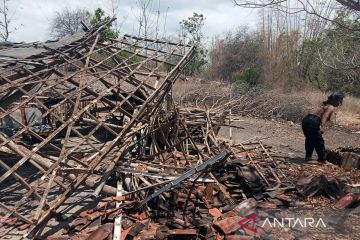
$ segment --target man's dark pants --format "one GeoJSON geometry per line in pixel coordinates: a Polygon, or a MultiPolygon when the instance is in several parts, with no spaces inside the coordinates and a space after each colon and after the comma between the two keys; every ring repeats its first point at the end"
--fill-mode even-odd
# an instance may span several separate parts
{"type": "Polygon", "coordinates": [[[305,136],[305,142],[306,158],[309,158],[308,159],[312,157],[313,151],[315,149],[317,153],[319,162],[320,161],[324,161],[325,155],[325,149],[324,140],[321,133],[320,132],[320,128],[321,120],[319,116],[311,114],[309,114],[303,118],[302,123],[302,129],[305,136]]]}

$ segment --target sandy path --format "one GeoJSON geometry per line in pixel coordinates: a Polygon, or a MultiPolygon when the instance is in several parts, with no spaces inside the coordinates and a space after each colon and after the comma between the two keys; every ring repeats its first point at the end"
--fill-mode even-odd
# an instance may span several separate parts
{"type": "MultiPolygon", "coordinates": [[[[256,137],[261,139],[266,144],[272,146],[272,150],[279,153],[279,154],[293,158],[303,158],[305,153],[304,144],[304,138],[300,124],[291,124],[287,122],[282,122],[244,117],[239,117],[240,121],[232,124],[236,125],[245,129],[232,129],[233,135],[234,143],[239,143],[256,137]]],[[[330,128],[324,135],[326,148],[333,149],[344,146],[360,147],[360,134],[351,133],[351,131],[343,128],[335,127],[337,128],[330,128]]],[[[229,127],[223,127],[220,132],[220,136],[228,138],[229,136],[229,127]]],[[[316,157],[315,153],[314,157],[316,157]]]]}

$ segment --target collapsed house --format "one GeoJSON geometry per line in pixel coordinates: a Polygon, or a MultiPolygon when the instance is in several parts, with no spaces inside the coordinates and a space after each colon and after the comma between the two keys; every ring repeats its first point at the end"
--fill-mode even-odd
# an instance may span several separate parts
{"type": "MultiPolygon", "coordinates": [[[[295,207],[305,203],[295,201],[297,195],[310,196],[324,194],[333,199],[339,199],[344,195],[342,182],[322,176],[307,176],[299,186],[296,172],[297,168],[290,165],[283,157],[272,154],[269,148],[260,141],[250,141],[242,144],[232,145],[218,139],[219,128],[225,124],[227,110],[220,108],[216,109],[180,108],[174,104],[171,94],[173,85],[181,73],[191,61],[196,51],[195,47],[181,42],[177,43],[133,37],[126,35],[119,39],[103,39],[102,32],[106,29],[105,25],[57,41],[40,44],[15,44],[8,46],[0,46],[0,145],[1,188],[0,209],[2,225],[19,227],[26,238],[34,238],[61,206],[82,185],[92,189],[91,198],[97,199],[101,196],[108,196],[95,208],[83,212],[71,222],[69,229],[48,239],[208,239],[237,239],[234,233],[249,234],[237,222],[253,208],[295,207]],[[36,174],[26,175],[28,166],[36,170],[36,174]],[[18,185],[12,187],[14,179],[18,185]]],[[[360,198],[357,194],[349,205],[359,202],[360,198]]]]}
{"type": "MultiPolygon", "coordinates": [[[[161,116],[162,107],[169,94],[172,85],[181,72],[194,55],[195,47],[183,44],[143,39],[126,36],[118,40],[104,40],[101,33],[107,26],[103,25],[93,30],[57,41],[38,45],[15,45],[1,50],[1,135],[1,149],[17,162],[11,167],[5,162],[1,160],[1,166],[5,171],[0,178],[0,184],[12,176],[28,190],[20,201],[14,205],[1,203],[1,208],[9,211],[8,216],[13,215],[30,224],[33,231],[50,217],[51,213],[83,182],[92,185],[101,174],[97,174],[100,168],[106,167],[106,172],[111,172],[117,161],[128,152],[139,146],[145,146],[139,141],[145,141],[145,136],[152,135],[156,124],[165,125],[161,116]],[[35,182],[31,185],[16,171],[28,161],[40,171],[35,182]],[[40,202],[35,206],[25,206],[34,199],[40,202]],[[133,145],[136,138],[139,145],[133,145]],[[36,215],[27,216],[29,212],[36,215]]],[[[137,149],[137,151],[150,151],[147,149],[137,149]]]]}

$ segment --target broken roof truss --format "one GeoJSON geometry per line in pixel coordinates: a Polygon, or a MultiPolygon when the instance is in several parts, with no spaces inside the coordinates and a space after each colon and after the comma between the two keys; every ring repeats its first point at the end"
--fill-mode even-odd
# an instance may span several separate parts
{"type": "Polygon", "coordinates": [[[133,37],[126,35],[119,39],[103,39],[102,32],[107,26],[103,25],[62,43],[58,42],[33,46],[17,46],[0,51],[0,146],[2,154],[10,154],[13,163],[0,158],[1,175],[0,180],[1,188],[6,188],[10,176],[17,180],[25,190],[18,201],[13,201],[13,196],[1,196],[0,208],[6,211],[6,217],[14,216],[31,225],[30,232],[36,232],[40,226],[48,220],[51,215],[81,184],[94,185],[91,176],[102,168],[110,172],[118,160],[139,133],[152,131],[149,126],[165,101],[173,84],[194,55],[195,47],[188,45],[133,37]],[[17,171],[29,163],[38,169],[38,173],[30,180],[17,171]],[[35,200],[37,204],[28,204],[30,199],[35,200]],[[22,50],[23,55],[13,54],[22,50]],[[32,54],[29,48],[33,49],[36,54],[32,54]]]}

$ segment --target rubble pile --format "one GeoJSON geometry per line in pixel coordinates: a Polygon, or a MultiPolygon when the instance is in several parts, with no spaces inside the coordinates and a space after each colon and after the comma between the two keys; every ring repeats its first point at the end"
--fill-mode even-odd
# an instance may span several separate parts
{"type": "MultiPolygon", "coordinates": [[[[265,147],[260,143],[253,142],[240,146],[226,146],[218,142],[218,147],[210,145],[211,153],[205,147],[196,154],[174,151],[164,154],[164,158],[167,164],[161,164],[147,156],[146,159],[135,158],[122,161],[116,169],[118,176],[118,189],[121,189],[115,197],[108,198],[94,209],[80,213],[80,216],[73,221],[69,228],[60,235],[55,235],[48,239],[56,239],[81,238],[93,239],[100,232],[102,237],[97,239],[106,239],[114,234],[113,228],[121,229],[121,238],[154,239],[213,239],[226,236],[230,239],[240,227],[237,222],[240,218],[239,211],[251,207],[275,208],[282,206],[288,206],[292,200],[285,192],[294,189],[293,185],[282,184],[280,179],[285,179],[279,168],[275,168],[278,161],[283,163],[283,159],[273,159],[265,147]],[[208,160],[202,162],[204,156],[209,156],[208,160]],[[121,223],[115,220],[120,217],[121,223]],[[269,203],[268,199],[275,200],[269,203]],[[273,191],[268,187],[274,187],[273,191]]],[[[202,143],[195,142],[198,146],[202,143]]]]}
{"type": "MultiPolygon", "coordinates": [[[[313,174],[310,170],[304,175],[301,168],[294,166],[283,158],[274,156],[269,149],[258,140],[237,145],[228,145],[217,141],[218,147],[210,146],[211,152],[207,151],[207,146],[199,150],[200,155],[187,154],[179,151],[170,152],[163,155],[170,164],[159,164],[156,159],[140,159],[136,157],[121,162],[116,170],[118,178],[118,187],[119,191],[116,197],[108,197],[94,209],[82,212],[72,222],[67,229],[48,238],[53,240],[66,239],[107,239],[115,238],[114,234],[119,233],[113,229],[121,230],[121,239],[238,239],[239,235],[249,239],[266,237],[270,235],[269,229],[258,227],[256,234],[239,225],[239,221],[253,213],[257,209],[269,210],[286,209],[315,209],[319,207],[333,207],[337,209],[341,209],[358,206],[360,202],[359,194],[349,193],[344,179],[313,174]],[[293,182],[289,169],[297,170],[300,177],[293,182]],[[209,160],[202,162],[199,155],[209,156],[209,160]],[[117,223],[116,218],[122,219],[117,223]]],[[[198,146],[202,143],[196,142],[198,146]]]]}
{"type": "Polygon", "coordinates": [[[341,147],[336,149],[327,151],[327,160],[332,163],[340,166],[344,169],[347,170],[356,169],[360,169],[360,148],[345,147],[341,147]]]}

